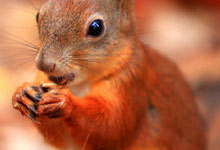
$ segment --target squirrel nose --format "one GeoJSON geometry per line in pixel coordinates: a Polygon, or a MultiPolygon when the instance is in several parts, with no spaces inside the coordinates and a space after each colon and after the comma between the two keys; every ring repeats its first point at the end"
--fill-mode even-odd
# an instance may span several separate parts
{"type": "Polygon", "coordinates": [[[44,72],[48,72],[49,73],[54,71],[56,67],[56,64],[55,63],[51,63],[43,61],[41,63],[37,63],[37,68],[42,71],[44,72]]]}
{"type": "Polygon", "coordinates": [[[49,73],[54,71],[56,67],[56,64],[54,62],[50,61],[49,61],[43,57],[42,58],[42,54],[41,56],[37,56],[36,61],[36,65],[38,69],[44,72],[45,72],[49,73]]]}

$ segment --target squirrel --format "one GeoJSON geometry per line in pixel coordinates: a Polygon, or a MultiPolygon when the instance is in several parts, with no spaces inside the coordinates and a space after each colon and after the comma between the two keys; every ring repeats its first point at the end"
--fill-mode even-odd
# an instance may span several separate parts
{"type": "Polygon", "coordinates": [[[206,150],[206,141],[204,123],[199,115],[197,107],[190,89],[179,70],[173,62],[143,44],[139,39],[136,30],[134,10],[134,5],[132,0],[49,0],[40,7],[36,20],[38,24],[40,44],[38,53],[36,57],[36,65],[39,70],[33,83],[25,83],[17,89],[12,98],[12,104],[14,108],[18,110],[25,116],[31,119],[42,134],[47,142],[62,150],[76,149],[95,150],[206,150]]]}

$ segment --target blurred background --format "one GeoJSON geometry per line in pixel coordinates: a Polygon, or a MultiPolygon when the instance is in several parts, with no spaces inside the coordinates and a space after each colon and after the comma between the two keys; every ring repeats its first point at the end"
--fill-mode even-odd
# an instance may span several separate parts
{"type": "MultiPolygon", "coordinates": [[[[136,0],[135,2],[137,21],[137,27],[141,40],[148,45],[171,59],[177,63],[191,87],[193,91],[202,116],[206,123],[206,130],[208,138],[208,150],[220,150],[220,0],[136,0]]],[[[0,55],[2,56],[0,60],[0,149],[9,150],[52,150],[56,149],[45,144],[41,136],[31,122],[16,111],[12,109],[11,102],[11,97],[16,88],[24,82],[31,81],[36,70],[34,67],[34,56],[31,47],[38,44],[38,33],[35,19],[38,9],[44,0],[0,0],[0,55]],[[30,47],[24,46],[27,42],[30,47]]]]}

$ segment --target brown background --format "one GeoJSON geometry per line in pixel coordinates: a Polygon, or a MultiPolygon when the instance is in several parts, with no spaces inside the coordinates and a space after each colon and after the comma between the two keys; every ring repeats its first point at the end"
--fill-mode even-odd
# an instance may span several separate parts
{"type": "MultiPolygon", "coordinates": [[[[206,122],[207,130],[206,130],[209,142],[209,150],[220,150],[220,59],[220,0],[140,0],[136,0],[137,27],[142,41],[167,56],[178,64],[194,92],[201,114],[206,122]]],[[[11,97],[16,87],[26,81],[30,81],[34,75],[34,59],[27,54],[18,43],[18,36],[32,43],[38,44],[38,40],[37,29],[35,21],[37,10],[43,1],[19,0],[0,0],[0,91],[0,149],[9,150],[47,150],[54,149],[44,143],[43,139],[38,132],[32,125],[31,121],[23,117],[17,112],[12,109],[11,102],[11,97]],[[5,32],[7,31],[14,34],[13,36],[5,32]]]]}

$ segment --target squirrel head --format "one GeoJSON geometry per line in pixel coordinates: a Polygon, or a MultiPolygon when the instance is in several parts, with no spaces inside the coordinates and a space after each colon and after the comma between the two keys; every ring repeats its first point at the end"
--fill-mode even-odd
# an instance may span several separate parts
{"type": "Polygon", "coordinates": [[[51,80],[59,84],[65,84],[69,83],[78,84],[87,80],[90,82],[109,76],[125,64],[131,53],[128,50],[131,45],[132,39],[135,31],[133,17],[133,4],[132,0],[50,0],[42,5],[37,15],[37,20],[39,31],[40,49],[36,58],[36,64],[38,69],[46,73],[51,80]]]}

